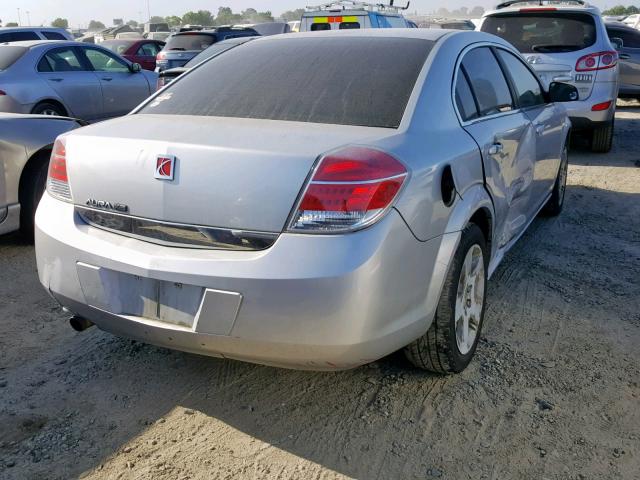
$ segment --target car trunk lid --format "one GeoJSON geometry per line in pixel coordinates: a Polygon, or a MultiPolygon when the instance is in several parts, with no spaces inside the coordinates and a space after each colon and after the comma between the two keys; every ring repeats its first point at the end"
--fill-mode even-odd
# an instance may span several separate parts
{"type": "Polygon", "coordinates": [[[264,232],[281,232],[305,181],[319,155],[345,144],[361,143],[395,134],[394,129],[231,118],[160,115],[145,115],[129,116],[85,128],[68,137],[66,143],[68,173],[74,201],[77,205],[111,209],[112,205],[132,216],[175,223],[264,232]],[[173,181],[157,179],[158,157],[175,158],[173,181]]]}

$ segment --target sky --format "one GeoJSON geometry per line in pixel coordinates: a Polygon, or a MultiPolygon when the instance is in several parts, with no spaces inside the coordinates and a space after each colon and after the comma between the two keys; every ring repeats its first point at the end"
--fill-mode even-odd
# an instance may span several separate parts
{"type": "MultiPolygon", "coordinates": [[[[31,25],[47,25],[57,17],[68,18],[71,27],[86,26],[91,19],[99,20],[110,26],[114,18],[132,19],[139,22],[147,20],[147,1],[151,15],[167,16],[172,15],[182,16],[186,11],[203,9],[217,12],[219,6],[230,6],[235,12],[251,7],[261,11],[270,10],[276,15],[290,9],[301,8],[309,4],[319,4],[326,0],[226,0],[221,3],[204,0],[0,0],[0,18],[3,23],[18,21],[18,9],[20,9],[21,25],[27,25],[29,20],[31,25]]],[[[409,12],[429,13],[443,6],[451,10],[463,6],[472,7],[478,5],[488,8],[500,2],[492,0],[412,0],[409,12]]],[[[620,3],[626,4],[626,0],[592,0],[592,3],[601,8],[607,8],[620,3]]],[[[377,0],[368,0],[373,4],[377,0]]],[[[399,4],[405,0],[398,0],[399,4]]]]}

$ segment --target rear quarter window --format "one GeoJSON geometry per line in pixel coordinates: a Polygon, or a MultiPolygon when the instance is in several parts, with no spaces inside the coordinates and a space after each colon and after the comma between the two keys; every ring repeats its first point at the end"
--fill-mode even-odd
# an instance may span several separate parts
{"type": "Polygon", "coordinates": [[[45,38],[49,40],[68,40],[65,36],[58,32],[43,31],[42,33],[45,38]]]}
{"type": "Polygon", "coordinates": [[[590,47],[596,42],[595,20],[590,14],[576,12],[510,12],[486,17],[481,27],[481,31],[496,35],[506,40],[516,47],[521,53],[557,53],[577,51],[590,47]]]}
{"type": "Polygon", "coordinates": [[[362,126],[398,128],[419,74],[435,42],[419,39],[393,38],[325,38],[320,42],[312,38],[292,38],[273,40],[259,40],[243,45],[210,60],[164,90],[162,94],[142,108],[139,113],[248,118],[362,126]]]}
{"type": "Polygon", "coordinates": [[[40,38],[35,32],[29,31],[19,31],[15,32],[1,33],[0,36],[0,43],[8,42],[27,41],[36,40],[40,40],[40,38]]]}

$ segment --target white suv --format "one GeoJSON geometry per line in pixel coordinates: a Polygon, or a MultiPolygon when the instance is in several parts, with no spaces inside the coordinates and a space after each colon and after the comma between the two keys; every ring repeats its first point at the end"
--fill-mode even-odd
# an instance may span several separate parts
{"type": "Polygon", "coordinates": [[[497,6],[496,10],[486,13],[483,17],[480,30],[501,37],[514,45],[536,71],[547,88],[553,81],[570,83],[577,87],[579,94],[577,101],[565,104],[573,125],[573,130],[586,132],[590,137],[592,150],[596,152],[608,152],[612,145],[616,97],[618,93],[618,54],[610,42],[599,10],[580,0],[566,0],[562,2],[510,0],[497,6]]]}

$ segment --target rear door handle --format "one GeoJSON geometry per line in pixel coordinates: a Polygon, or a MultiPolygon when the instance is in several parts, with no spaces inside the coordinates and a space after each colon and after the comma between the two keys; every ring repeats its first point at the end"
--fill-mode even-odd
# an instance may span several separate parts
{"type": "Polygon", "coordinates": [[[105,81],[111,81],[114,79],[111,77],[102,77],[101,79],[105,81]]]}
{"type": "Polygon", "coordinates": [[[494,143],[494,144],[490,146],[488,151],[489,155],[496,155],[502,152],[504,147],[503,146],[501,143],[494,143]]]}
{"type": "Polygon", "coordinates": [[[626,60],[631,58],[632,57],[628,54],[621,54],[620,53],[619,58],[622,59],[626,60]]]}
{"type": "Polygon", "coordinates": [[[535,128],[536,130],[537,135],[542,135],[545,131],[547,129],[547,125],[543,124],[536,124],[535,128]]]}
{"type": "Polygon", "coordinates": [[[57,82],[61,82],[64,80],[61,78],[49,78],[50,81],[57,82]]]}

